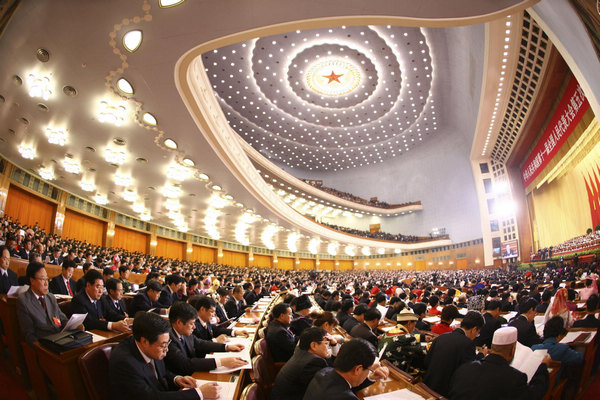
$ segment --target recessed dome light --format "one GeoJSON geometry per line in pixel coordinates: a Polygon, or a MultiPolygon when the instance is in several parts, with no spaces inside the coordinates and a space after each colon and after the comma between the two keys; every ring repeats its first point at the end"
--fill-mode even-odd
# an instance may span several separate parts
{"type": "Polygon", "coordinates": [[[124,78],[120,78],[117,82],[117,88],[123,93],[128,95],[132,95],[134,94],[134,90],[131,84],[124,78]]]}
{"type": "Polygon", "coordinates": [[[159,0],[159,6],[162,8],[166,8],[170,7],[175,6],[183,2],[185,0],[159,0]]]}
{"type": "Polygon", "coordinates": [[[173,149],[177,149],[177,144],[174,140],[170,139],[166,139],[164,142],[164,145],[168,148],[173,149]]]}
{"type": "Polygon", "coordinates": [[[157,125],[157,121],[155,117],[151,114],[146,112],[146,113],[143,114],[142,117],[143,122],[147,124],[152,126],[156,126],[157,125]]]}
{"type": "Polygon", "coordinates": [[[186,159],[183,159],[183,163],[186,165],[191,167],[195,166],[195,162],[192,160],[188,158],[184,158],[186,159]]]}
{"type": "Polygon", "coordinates": [[[218,191],[222,190],[222,188],[218,185],[213,185],[212,188],[213,190],[218,191]]]}
{"type": "Polygon", "coordinates": [[[197,176],[201,179],[207,181],[209,180],[209,176],[203,173],[201,173],[197,176]]]}
{"type": "Polygon", "coordinates": [[[140,46],[142,42],[143,35],[141,30],[133,30],[126,33],[123,37],[123,47],[130,52],[135,52],[140,46]]]}

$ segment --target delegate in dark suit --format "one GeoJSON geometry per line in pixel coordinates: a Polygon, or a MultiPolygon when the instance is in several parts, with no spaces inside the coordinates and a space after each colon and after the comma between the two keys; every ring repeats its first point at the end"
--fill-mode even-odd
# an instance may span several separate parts
{"type": "Polygon", "coordinates": [[[95,329],[104,330],[108,330],[108,321],[103,319],[105,318],[101,301],[97,300],[93,305],[84,288],[84,290],[74,296],[71,302],[71,309],[73,314],[83,314],[88,313],[83,323],[86,330],[91,330],[95,329]]]}
{"type": "Polygon", "coordinates": [[[427,369],[424,379],[425,384],[442,395],[447,396],[449,391],[452,376],[459,366],[475,359],[476,351],[474,342],[466,336],[462,328],[458,328],[453,331],[441,335],[434,340],[428,353],[425,359],[425,365],[427,369]]]}
{"type": "Polygon", "coordinates": [[[289,360],[293,354],[296,344],[296,340],[292,332],[277,320],[273,320],[269,324],[266,330],[265,338],[269,349],[275,362],[285,362],[289,360]]]}
{"type": "Polygon", "coordinates": [[[248,306],[250,306],[252,305],[260,299],[260,295],[259,295],[253,290],[249,292],[244,297],[244,298],[248,306]]]}
{"type": "Polygon", "coordinates": [[[527,318],[523,315],[519,315],[508,324],[518,329],[518,341],[525,346],[530,347],[536,344],[542,343],[541,339],[537,333],[535,326],[533,322],[529,322],[527,318]]]}
{"type": "Polygon", "coordinates": [[[480,331],[479,336],[474,339],[475,346],[483,347],[485,344],[489,349],[491,346],[494,332],[501,327],[502,323],[497,319],[494,318],[489,312],[483,313],[484,321],[485,321],[483,326],[480,331]]]}
{"type": "Polygon", "coordinates": [[[204,327],[198,318],[195,323],[195,327],[193,333],[196,337],[204,340],[209,341],[223,334],[228,336],[232,335],[233,330],[206,323],[204,327]]]}
{"type": "Polygon", "coordinates": [[[38,341],[39,338],[54,334],[59,332],[68,320],[64,313],[60,309],[54,296],[50,293],[44,296],[47,312],[43,309],[41,303],[31,289],[30,289],[18,296],[17,305],[17,317],[26,342],[31,343],[38,341]],[[60,325],[55,323],[55,319],[60,321],[60,325]]]}
{"type": "Polygon", "coordinates": [[[271,393],[270,400],[301,400],[310,382],[316,373],[322,369],[328,366],[327,362],[324,358],[296,347],[294,354],[277,374],[274,386],[271,393]]]}
{"type": "Polygon", "coordinates": [[[358,338],[362,338],[368,341],[373,344],[377,349],[378,345],[378,339],[374,332],[368,325],[363,322],[355,325],[349,333],[353,337],[358,338]]]}
{"type": "Polygon", "coordinates": [[[527,380],[527,375],[511,367],[504,357],[496,354],[490,354],[482,360],[470,362],[462,365],[456,372],[453,377],[450,392],[450,399],[480,400],[520,399],[527,400],[542,399],[549,385],[549,377],[546,365],[542,363],[528,385],[527,380]]]}
{"type": "Polygon", "coordinates": [[[102,304],[102,309],[104,313],[107,320],[113,322],[122,320],[126,318],[127,310],[126,305],[123,299],[119,300],[116,302],[108,295],[103,295],[100,300],[102,304]]]}
{"type": "Polygon", "coordinates": [[[130,306],[130,314],[133,318],[138,311],[147,311],[153,308],[162,308],[158,302],[152,302],[148,296],[145,289],[136,294],[133,299],[130,306]]]}
{"type": "Polygon", "coordinates": [[[353,317],[355,316],[350,316],[342,325],[343,329],[347,332],[350,333],[353,328],[357,325],[361,323],[353,317]]]}
{"type": "Polygon", "coordinates": [[[60,274],[51,279],[49,286],[49,291],[54,294],[68,295],[70,296],[75,294],[76,292],[77,282],[71,278],[69,278],[69,284],[71,288],[72,294],[68,290],[63,276],[60,274]]]}
{"type": "Polygon", "coordinates": [[[317,372],[308,386],[303,398],[305,400],[359,400],[347,381],[332,368],[327,367],[317,372]]]}
{"type": "Polygon", "coordinates": [[[238,301],[237,301],[233,298],[232,298],[226,302],[224,307],[227,314],[228,318],[237,318],[245,313],[244,308],[238,301]]]}
{"type": "Polygon", "coordinates": [[[215,311],[215,312],[220,324],[221,323],[227,321],[229,318],[227,316],[222,304],[217,302],[216,304],[215,311]]]}
{"type": "Polygon", "coordinates": [[[0,271],[0,294],[6,294],[12,285],[13,286],[18,286],[18,278],[15,272],[9,269],[7,269],[5,275],[4,273],[0,271]]]}
{"type": "Polygon", "coordinates": [[[163,308],[169,308],[175,301],[179,301],[179,299],[177,295],[177,293],[172,292],[169,286],[166,286],[161,290],[158,302],[163,308]]]}
{"type": "Polygon", "coordinates": [[[200,398],[195,390],[179,391],[173,380],[176,375],[166,370],[164,360],[154,360],[157,378],[152,369],[145,361],[136,345],[134,338],[131,336],[123,340],[112,352],[109,364],[109,376],[111,399],[116,400],[128,400],[138,398],[149,400],[173,400],[177,399],[190,400],[200,398]]]}
{"type": "Polygon", "coordinates": [[[193,335],[187,336],[181,336],[181,340],[177,335],[172,328],[169,333],[171,342],[170,342],[168,351],[164,361],[169,371],[179,375],[190,375],[196,371],[209,371],[216,368],[216,364],[215,359],[204,358],[208,353],[215,352],[223,352],[227,350],[225,344],[199,339],[193,335]]]}
{"type": "Polygon", "coordinates": [[[305,329],[309,328],[313,325],[313,321],[309,318],[305,316],[299,316],[299,317],[293,320],[290,324],[290,329],[295,336],[299,337],[305,329]]]}

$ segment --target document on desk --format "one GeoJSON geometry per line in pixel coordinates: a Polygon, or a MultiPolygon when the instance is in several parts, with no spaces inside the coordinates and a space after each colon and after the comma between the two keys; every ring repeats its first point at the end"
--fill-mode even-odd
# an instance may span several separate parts
{"type": "Polygon", "coordinates": [[[234,398],[237,382],[214,382],[203,380],[197,380],[197,387],[201,386],[208,383],[217,383],[221,387],[221,391],[219,397],[220,400],[233,400],[234,398]]]}
{"type": "Polygon", "coordinates": [[[406,388],[399,390],[366,397],[364,397],[364,400],[400,400],[398,399],[405,400],[422,400],[425,398],[420,395],[406,388]]]}
{"type": "Polygon", "coordinates": [[[230,357],[238,357],[246,361],[247,363],[240,367],[233,368],[229,368],[222,366],[210,371],[210,373],[219,374],[226,374],[240,370],[245,369],[252,369],[250,353],[250,349],[245,349],[240,352],[223,352],[210,354],[205,357],[208,358],[220,359],[230,357]]]}
{"type": "Polygon", "coordinates": [[[245,317],[240,317],[238,320],[239,323],[244,324],[256,324],[258,321],[253,318],[245,317]]]}
{"type": "Polygon", "coordinates": [[[526,374],[529,383],[545,357],[549,353],[544,349],[536,350],[534,351],[518,342],[517,342],[513,360],[510,365],[513,367],[526,374]]]}
{"type": "Polygon", "coordinates": [[[563,344],[575,343],[588,344],[594,339],[597,332],[585,331],[572,331],[567,333],[567,335],[559,342],[563,344]]]}
{"type": "Polygon", "coordinates": [[[440,322],[441,320],[442,319],[438,316],[430,316],[432,317],[428,317],[421,319],[424,321],[430,324],[435,324],[440,322]]]}
{"type": "Polygon", "coordinates": [[[83,314],[73,314],[66,324],[62,330],[63,331],[71,330],[75,330],[81,325],[82,325],[87,315],[87,313],[83,314]]]}
{"type": "Polygon", "coordinates": [[[96,334],[92,332],[86,331],[88,333],[92,335],[92,343],[96,343],[107,339],[107,338],[96,334]]]}

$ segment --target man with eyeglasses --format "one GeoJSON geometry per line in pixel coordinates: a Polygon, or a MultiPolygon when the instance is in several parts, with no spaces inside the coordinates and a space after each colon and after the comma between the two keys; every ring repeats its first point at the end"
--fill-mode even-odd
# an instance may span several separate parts
{"type": "Polygon", "coordinates": [[[133,335],[125,339],[112,351],[109,363],[109,376],[111,399],[118,400],[129,400],[134,398],[157,399],[180,399],[184,400],[207,399],[218,399],[221,390],[217,383],[211,382],[198,387],[195,379],[190,376],[180,376],[167,369],[163,360],[167,354],[171,340],[169,335],[170,323],[154,313],[139,313],[133,324],[133,335]],[[179,391],[180,388],[191,388],[192,390],[179,391]]]}
{"type": "Polygon", "coordinates": [[[3,244],[0,248],[0,294],[6,294],[11,286],[18,286],[18,281],[17,276],[15,272],[9,269],[10,259],[10,251],[8,247],[3,244]]]}
{"type": "Polygon", "coordinates": [[[107,294],[103,295],[100,300],[102,307],[106,314],[106,319],[113,322],[123,320],[130,317],[128,316],[126,304],[122,298],[124,290],[121,281],[115,278],[111,278],[106,281],[107,294]]]}
{"type": "Polygon", "coordinates": [[[49,293],[48,286],[48,276],[43,264],[39,262],[30,262],[26,269],[26,276],[29,282],[30,286],[28,290],[20,295],[17,301],[17,316],[26,342],[31,344],[46,336],[60,332],[64,325],[69,320],[60,309],[53,294],[49,293]]]}
{"type": "Polygon", "coordinates": [[[104,290],[104,284],[101,273],[96,270],[89,270],[85,276],[85,287],[81,292],[74,296],[71,303],[71,307],[73,314],[87,314],[83,324],[87,330],[99,329],[98,330],[125,332],[130,330],[126,320],[116,321],[115,322],[107,321],[108,311],[103,309],[103,305],[100,299],[104,290]]]}

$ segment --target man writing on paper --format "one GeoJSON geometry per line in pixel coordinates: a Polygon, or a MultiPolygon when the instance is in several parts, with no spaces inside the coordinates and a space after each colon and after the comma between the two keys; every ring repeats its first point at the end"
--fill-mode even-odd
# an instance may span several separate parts
{"type": "Polygon", "coordinates": [[[218,359],[208,358],[204,358],[207,353],[230,351],[236,352],[243,350],[243,345],[235,344],[225,344],[199,339],[192,334],[195,326],[195,322],[197,318],[197,311],[190,305],[183,302],[177,302],[170,308],[169,317],[171,328],[169,332],[170,338],[169,350],[165,359],[165,364],[170,371],[181,374],[191,374],[196,371],[210,371],[222,365],[228,368],[236,368],[247,364],[248,362],[238,357],[230,357],[218,359]]]}
{"type": "Polygon", "coordinates": [[[196,322],[196,326],[194,330],[194,335],[199,338],[205,340],[211,340],[216,339],[220,344],[228,341],[227,336],[239,336],[248,337],[247,331],[243,330],[236,330],[220,327],[221,326],[211,324],[211,320],[215,317],[216,307],[215,300],[205,295],[203,296],[194,296],[189,299],[189,304],[194,307],[197,311],[198,318],[196,322]]]}
{"type": "Polygon", "coordinates": [[[109,378],[111,399],[116,400],[144,399],[177,400],[215,399],[219,397],[220,387],[215,383],[207,383],[198,388],[195,379],[190,376],[177,376],[166,368],[163,360],[167,354],[170,341],[169,330],[169,323],[156,314],[150,313],[139,313],[136,317],[133,324],[133,335],[125,339],[112,351],[109,363],[109,378]],[[181,388],[193,388],[193,390],[177,391],[181,388]]]}
{"type": "Polygon", "coordinates": [[[528,400],[541,399],[547,391],[549,383],[549,377],[547,366],[551,359],[547,355],[528,384],[527,375],[509,365],[514,356],[518,335],[517,329],[513,327],[503,327],[494,332],[490,354],[480,361],[474,361],[461,365],[453,376],[450,392],[450,399],[488,400],[499,399],[519,399],[528,400]]]}

